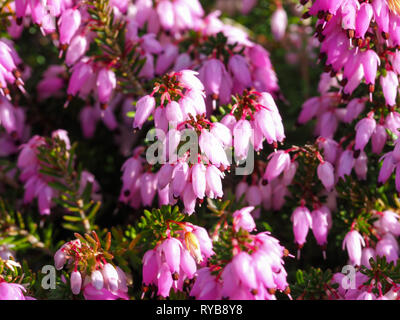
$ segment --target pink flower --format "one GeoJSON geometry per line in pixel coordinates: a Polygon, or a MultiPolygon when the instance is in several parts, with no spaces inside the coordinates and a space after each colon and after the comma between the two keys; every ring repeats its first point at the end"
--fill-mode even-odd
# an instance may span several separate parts
{"type": "Polygon", "coordinates": [[[380,65],[380,61],[379,57],[375,51],[371,50],[368,50],[363,53],[362,52],[361,61],[363,67],[365,78],[367,84],[375,84],[375,81],[378,65],[380,65]]]}
{"type": "Polygon", "coordinates": [[[380,228],[381,228],[383,232],[389,232],[399,237],[400,233],[400,228],[399,215],[393,211],[387,210],[383,212],[381,217],[379,221],[380,223],[380,228]]]}
{"type": "Polygon", "coordinates": [[[143,282],[146,286],[150,284],[156,279],[158,270],[157,263],[157,255],[155,250],[148,250],[143,257],[142,261],[143,263],[142,270],[143,278],[143,282]]]}
{"type": "Polygon", "coordinates": [[[353,151],[349,150],[345,150],[341,155],[338,162],[337,169],[337,176],[343,179],[345,175],[350,175],[355,162],[354,155],[353,151]]]}
{"type": "Polygon", "coordinates": [[[80,293],[82,284],[82,277],[80,272],[78,271],[73,271],[71,274],[70,280],[71,290],[74,295],[78,295],[80,293]]]}
{"type": "Polygon", "coordinates": [[[201,150],[207,157],[211,163],[217,167],[219,167],[222,165],[227,168],[230,165],[225,151],[219,139],[218,139],[211,133],[207,130],[203,129],[199,138],[199,145],[201,150]]]}
{"type": "Polygon", "coordinates": [[[180,105],[177,102],[173,101],[169,103],[168,103],[165,109],[165,115],[168,121],[174,123],[179,123],[183,121],[184,119],[180,105]]]}
{"type": "Polygon", "coordinates": [[[274,12],[271,18],[271,30],[274,36],[274,38],[278,41],[282,40],[285,34],[288,22],[288,18],[286,12],[282,7],[283,6],[278,6],[277,10],[274,12]]]}
{"type": "Polygon", "coordinates": [[[241,209],[234,212],[233,215],[233,226],[235,231],[238,232],[240,228],[249,232],[253,231],[256,227],[254,220],[251,214],[250,214],[254,209],[254,207],[246,207],[241,209]]]}
{"type": "Polygon", "coordinates": [[[265,172],[263,178],[264,180],[268,180],[268,182],[270,182],[276,178],[285,170],[289,167],[290,163],[290,154],[284,151],[280,150],[276,152],[275,152],[269,156],[271,158],[268,164],[265,172]]]}
{"type": "Polygon", "coordinates": [[[362,249],[365,245],[364,239],[363,238],[359,232],[355,230],[351,230],[353,231],[348,232],[345,237],[343,241],[342,247],[343,251],[346,247],[350,260],[350,262],[355,265],[360,266],[361,264],[362,249]]]}
{"type": "MultiPolygon", "coordinates": [[[[165,73],[168,69],[174,62],[176,58],[179,54],[179,50],[177,46],[173,44],[169,43],[171,44],[167,44],[164,48],[163,51],[158,57],[155,68],[156,74],[160,75],[165,73]]],[[[167,3],[170,0],[166,0],[167,3]]]]}
{"type": "Polygon", "coordinates": [[[59,22],[60,43],[63,45],[64,44],[69,44],[72,38],[80,26],[81,22],[81,15],[79,10],[75,9],[68,9],[63,12],[63,13],[60,18],[58,24],[59,22]]]}
{"type": "Polygon", "coordinates": [[[331,216],[330,210],[325,206],[322,207],[317,209],[316,209],[311,212],[312,224],[312,231],[316,240],[318,244],[318,245],[323,246],[327,243],[327,239],[329,228],[329,222],[331,219],[330,214],[331,216]]]}
{"type": "Polygon", "coordinates": [[[354,99],[352,99],[348,104],[346,108],[346,113],[344,119],[345,122],[350,123],[357,118],[364,109],[365,107],[365,100],[356,98],[354,99]]]}
{"type": "Polygon", "coordinates": [[[144,123],[149,117],[153,112],[155,108],[156,102],[154,98],[150,96],[145,96],[138,100],[138,101],[136,105],[136,110],[133,127],[141,129],[144,123]]]}
{"type": "Polygon", "coordinates": [[[257,0],[241,0],[241,13],[245,15],[249,13],[255,6],[257,4],[257,0]]]}
{"type": "Polygon", "coordinates": [[[251,76],[249,68],[249,66],[246,60],[243,56],[236,54],[237,55],[232,55],[229,60],[228,66],[237,81],[238,81],[246,88],[250,87],[252,84],[251,76]]]}
{"type": "Polygon", "coordinates": [[[103,288],[104,284],[104,278],[102,274],[99,270],[96,270],[92,272],[91,277],[91,282],[94,287],[98,290],[100,290],[103,288]]]}
{"type": "Polygon", "coordinates": [[[179,272],[180,258],[180,254],[182,246],[182,244],[175,238],[169,238],[164,241],[158,248],[163,254],[166,262],[169,267],[170,272],[172,273],[179,272]]]}
{"type": "Polygon", "coordinates": [[[120,290],[116,292],[112,292],[104,288],[100,289],[100,290],[96,288],[95,287],[91,282],[83,288],[83,295],[86,300],[117,300],[121,299],[123,300],[127,300],[129,299],[128,295],[120,290]]]}
{"type": "Polygon", "coordinates": [[[375,260],[376,256],[375,251],[373,248],[367,247],[365,248],[363,248],[362,253],[361,261],[361,265],[363,265],[367,267],[367,268],[371,268],[369,260],[372,258],[375,260]]]}
{"type": "Polygon", "coordinates": [[[200,74],[200,78],[204,84],[207,94],[214,94],[219,95],[222,83],[223,75],[226,71],[225,67],[222,62],[216,59],[210,59],[205,62],[199,72],[200,74]]]}
{"type": "Polygon", "coordinates": [[[26,298],[23,293],[27,290],[21,285],[16,283],[9,283],[3,280],[0,283],[0,300],[26,300],[26,298]]]}
{"type": "Polygon", "coordinates": [[[232,261],[233,272],[234,272],[236,276],[244,285],[250,289],[254,289],[257,288],[256,276],[252,262],[251,256],[245,252],[241,252],[235,256],[232,261]]]}
{"type": "Polygon", "coordinates": [[[358,122],[355,128],[356,130],[356,137],[355,150],[363,150],[370,139],[376,127],[376,122],[373,118],[372,116],[363,119],[358,122]]]}
{"type": "Polygon", "coordinates": [[[238,121],[235,125],[233,129],[234,145],[235,156],[237,160],[237,161],[245,159],[247,156],[250,145],[250,141],[253,135],[253,131],[249,122],[249,121],[243,119],[238,121]]]}
{"type": "Polygon", "coordinates": [[[325,188],[329,191],[332,189],[335,183],[334,178],[334,169],[331,163],[327,161],[324,162],[319,164],[317,170],[318,177],[321,181],[325,188]]]}
{"type": "Polygon", "coordinates": [[[157,190],[157,175],[153,173],[145,173],[141,176],[140,181],[140,192],[143,205],[144,206],[151,206],[152,203],[157,190]]]}
{"type": "Polygon", "coordinates": [[[377,154],[381,154],[386,143],[388,135],[384,126],[380,124],[377,124],[374,133],[373,133],[371,138],[372,148],[372,152],[373,152],[377,154]]]}
{"type": "Polygon", "coordinates": [[[119,276],[117,271],[112,264],[108,263],[106,263],[103,267],[101,271],[104,280],[104,284],[112,291],[114,291],[118,290],[118,282],[119,276]]]}
{"type": "Polygon", "coordinates": [[[203,199],[205,195],[206,187],[206,170],[205,166],[201,163],[196,163],[192,168],[192,180],[193,190],[196,197],[200,199],[203,199]]]}
{"type": "Polygon", "coordinates": [[[72,40],[70,45],[67,50],[66,57],[65,61],[68,66],[71,66],[77,62],[84,54],[87,51],[88,47],[88,38],[83,35],[77,34],[72,40]]]}
{"type": "Polygon", "coordinates": [[[380,170],[378,178],[378,182],[383,184],[389,179],[395,168],[395,166],[393,162],[393,152],[389,152],[382,157],[384,159],[383,162],[382,166],[380,170]]]}
{"type": "Polygon", "coordinates": [[[158,3],[157,7],[157,11],[159,19],[161,24],[164,29],[169,30],[173,27],[175,22],[174,15],[174,10],[172,2],[168,0],[162,0],[158,3]]]}
{"type": "Polygon", "coordinates": [[[302,247],[306,241],[306,238],[309,230],[312,226],[312,218],[309,211],[305,206],[302,206],[295,209],[291,217],[291,221],[293,222],[293,230],[295,238],[295,242],[300,246],[298,247],[302,247]]]}
{"type": "Polygon", "coordinates": [[[365,34],[367,31],[370,25],[371,20],[373,16],[373,10],[372,6],[368,3],[363,3],[360,7],[359,11],[357,12],[356,23],[355,36],[358,38],[364,38],[365,34]]]}
{"type": "Polygon", "coordinates": [[[99,71],[97,78],[96,84],[97,88],[99,101],[103,104],[107,104],[109,101],[111,97],[113,91],[116,87],[117,82],[115,74],[112,70],[104,68],[99,71]]]}
{"type": "Polygon", "coordinates": [[[220,180],[224,178],[224,175],[217,167],[213,165],[208,165],[206,171],[206,178],[207,186],[206,190],[208,198],[222,198],[223,196],[222,181],[220,180]]]}
{"type": "Polygon", "coordinates": [[[381,76],[380,81],[380,82],[386,102],[387,105],[392,106],[396,105],[397,90],[399,85],[398,75],[397,75],[392,71],[387,71],[385,76],[381,76]]]}

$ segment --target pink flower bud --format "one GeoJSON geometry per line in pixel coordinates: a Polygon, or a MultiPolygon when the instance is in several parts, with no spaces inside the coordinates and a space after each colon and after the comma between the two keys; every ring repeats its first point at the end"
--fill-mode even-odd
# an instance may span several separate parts
{"type": "Polygon", "coordinates": [[[355,162],[353,150],[345,150],[341,155],[338,162],[337,169],[337,176],[343,179],[345,175],[350,175],[353,168],[355,162]]]}
{"type": "Polygon", "coordinates": [[[286,12],[282,7],[283,6],[278,6],[277,10],[274,12],[271,18],[271,30],[274,37],[277,41],[281,41],[285,35],[285,33],[287,26],[288,22],[288,18],[286,12]]]}
{"type": "Polygon", "coordinates": [[[67,91],[68,95],[75,95],[80,91],[81,91],[83,86],[88,83],[90,79],[93,75],[93,71],[92,67],[88,64],[83,62],[80,62],[74,66],[73,69],[71,77],[69,81],[69,85],[67,91]]]}
{"type": "Polygon", "coordinates": [[[384,238],[377,243],[375,248],[376,252],[376,256],[385,257],[387,262],[392,262],[396,263],[399,258],[399,255],[398,250],[399,252],[397,241],[396,239],[387,237],[388,238],[384,238]]]}
{"type": "Polygon", "coordinates": [[[255,115],[255,123],[256,123],[258,128],[259,128],[269,144],[271,144],[275,141],[277,141],[277,139],[274,121],[272,114],[273,113],[269,111],[264,109],[259,110],[255,115]]]}
{"type": "Polygon", "coordinates": [[[359,156],[358,157],[355,161],[354,169],[359,180],[366,180],[367,176],[368,168],[368,158],[365,152],[363,151],[361,151],[359,156]]]}
{"type": "Polygon", "coordinates": [[[253,289],[258,287],[257,285],[256,276],[252,262],[251,256],[245,252],[241,252],[233,258],[232,263],[233,270],[235,274],[239,279],[242,283],[244,285],[249,289],[253,289]]]}
{"type": "Polygon", "coordinates": [[[203,199],[205,195],[206,185],[206,169],[202,163],[196,163],[192,168],[192,182],[194,194],[195,194],[197,198],[202,199],[203,199]]]}
{"type": "Polygon", "coordinates": [[[223,75],[226,72],[225,67],[222,62],[216,59],[210,59],[205,62],[199,72],[200,74],[200,78],[204,84],[207,94],[219,94],[223,75]]]}
{"type": "Polygon", "coordinates": [[[212,246],[212,242],[205,228],[197,226],[196,226],[193,232],[200,244],[200,248],[202,253],[205,257],[210,257],[213,253],[212,246]]]}
{"type": "Polygon", "coordinates": [[[371,138],[372,148],[372,152],[377,154],[381,154],[386,143],[387,139],[387,133],[385,128],[383,125],[377,124],[374,133],[373,133],[371,138]]]}
{"type": "Polygon", "coordinates": [[[157,287],[158,285],[158,295],[165,297],[169,296],[171,288],[173,284],[173,280],[171,272],[169,266],[165,263],[163,263],[160,268],[159,274],[157,278],[158,278],[157,287]]]}
{"type": "Polygon", "coordinates": [[[195,209],[197,198],[195,194],[194,193],[193,188],[191,183],[187,183],[185,189],[184,187],[183,196],[183,200],[182,198],[185,208],[185,213],[189,214],[190,216],[195,210],[195,209]]]}
{"type": "Polygon", "coordinates": [[[7,71],[11,72],[16,69],[16,66],[14,60],[12,56],[12,50],[8,44],[3,41],[0,41],[0,63],[7,71]]]}
{"type": "Polygon", "coordinates": [[[375,259],[376,255],[375,256],[375,251],[373,248],[367,247],[365,248],[363,248],[362,253],[361,261],[361,265],[363,265],[367,267],[367,268],[371,268],[369,260],[372,258],[375,259]]]}
{"type": "Polygon", "coordinates": [[[104,68],[100,70],[98,74],[96,83],[99,101],[104,104],[109,102],[110,99],[113,91],[116,87],[116,78],[115,73],[111,70],[104,68]]]}
{"type": "Polygon", "coordinates": [[[91,282],[94,287],[98,290],[101,290],[103,287],[104,283],[104,279],[102,273],[98,270],[96,270],[92,272],[91,277],[91,282]]]}
{"type": "Polygon", "coordinates": [[[359,232],[355,230],[351,230],[353,231],[348,232],[345,237],[343,241],[342,248],[344,251],[346,247],[350,260],[350,262],[355,265],[360,266],[361,263],[362,249],[365,245],[364,239],[363,238],[359,232]]]}
{"type": "Polygon", "coordinates": [[[78,295],[80,293],[82,282],[82,277],[80,272],[78,271],[73,271],[70,278],[71,290],[74,295],[78,295]]]}
{"type": "Polygon", "coordinates": [[[157,190],[157,175],[153,173],[145,173],[141,176],[140,181],[140,192],[142,200],[143,206],[151,206],[152,203],[157,190]]]}
{"type": "Polygon", "coordinates": [[[38,201],[39,211],[41,215],[49,215],[50,213],[51,202],[53,195],[53,189],[46,185],[42,188],[41,188],[40,192],[38,195],[38,201]]]}
{"type": "Polygon", "coordinates": [[[221,179],[224,177],[223,173],[213,165],[208,165],[206,171],[206,177],[208,193],[207,194],[209,198],[222,198],[223,194],[222,183],[221,179]]]}
{"type": "Polygon", "coordinates": [[[298,118],[298,123],[300,124],[304,124],[306,123],[314,117],[317,113],[320,106],[320,100],[318,97],[314,97],[305,101],[303,105],[302,104],[302,109],[298,118]]]}
{"type": "Polygon", "coordinates": [[[221,123],[217,122],[215,123],[214,123],[210,131],[216,138],[225,147],[231,147],[232,145],[232,134],[229,128],[223,124],[221,123]]]}
{"type": "Polygon", "coordinates": [[[291,221],[293,222],[293,230],[295,238],[295,242],[299,245],[302,246],[306,242],[306,238],[309,230],[312,226],[312,219],[309,210],[304,206],[302,206],[295,209],[291,217],[291,221]]]}
{"type": "Polygon", "coordinates": [[[367,31],[370,25],[371,20],[373,16],[373,10],[372,6],[368,3],[363,3],[357,13],[356,22],[356,29],[355,36],[358,38],[364,38],[365,34],[367,31]]]}
{"type": "Polygon", "coordinates": [[[377,24],[381,32],[386,33],[389,31],[389,8],[386,1],[382,0],[374,0],[372,3],[373,8],[374,12],[374,17],[377,24]]]}
{"type": "MultiPolygon", "coordinates": [[[[156,74],[160,75],[165,73],[168,69],[174,62],[179,53],[179,50],[177,46],[173,44],[167,44],[164,48],[163,53],[161,53],[158,57],[155,68],[156,72],[156,74]]],[[[170,0],[166,0],[167,3],[170,0]]]]}
{"type": "Polygon", "coordinates": [[[378,65],[380,65],[380,61],[379,57],[375,51],[371,50],[366,50],[368,51],[363,52],[361,58],[361,62],[363,67],[365,78],[366,83],[369,84],[375,84],[375,81],[378,65]]]}
{"type": "Polygon", "coordinates": [[[233,225],[235,232],[238,232],[240,228],[249,232],[253,231],[256,227],[254,220],[251,214],[250,214],[254,209],[254,207],[246,207],[236,211],[233,214],[233,225]]]}
{"type": "Polygon", "coordinates": [[[164,164],[158,173],[158,188],[160,189],[164,189],[170,182],[171,181],[174,168],[172,165],[168,164],[164,164]]]}
{"type": "Polygon", "coordinates": [[[205,154],[212,164],[218,167],[222,165],[226,167],[230,165],[225,151],[222,145],[218,139],[214,135],[208,131],[203,129],[200,136],[199,140],[199,144],[201,151],[205,154]]]}
{"type": "Polygon", "coordinates": [[[161,24],[164,29],[169,30],[173,27],[175,22],[174,15],[173,5],[171,1],[167,0],[162,0],[158,3],[157,7],[157,11],[159,19],[161,24]]]}
{"type": "Polygon", "coordinates": [[[66,262],[67,261],[64,251],[60,249],[55,253],[54,258],[55,262],[55,266],[57,270],[61,270],[66,262]]]}
{"type": "Polygon", "coordinates": [[[380,81],[385,99],[386,100],[386,104],[390,106],[395,106],[396,104],[396,100],[399,83],[398,76],[392,71],[387,71],[385,76],[381,76],[380,81]]]}
{"type": "Polygon", "coordinates": [[[395,168],[395,166],[393,162],[393,155],[392,157],[393,152],[389,152],[383,156],[383,163],[379,173],[378,180],[378,182],[383,184],[389,179],[395,168]]]}
{"type": "Polygon", "coordinates": [[[233,130],[234,142],[234,147],[235,155],[238,160],[242,160],[246,158],[247,156],[250,144],[250,140],[252,137],[252,131],[253,131],[249,122],[249,121],[243,119],[238,121],[235,125],[233,130]]]}
{"type": "Polygon", "coordinates": [[[134,122],[133,127],[141,129],[144,123],[153,112],[155,108],[156,102],[154,98],[150,96],[144,96],[137,102],[136,106],[136,110],[134,122]]]}
{"type": "Polygon", "coordinates": [[[245,15],[246,15],[254,8],[257,3],[257,0],[242,0],[241,3],[241,13],[245,15]]]}
{"type": "Polygon", "coordinates": [[[168,238],[160,245],[159,250],[164,254],[165,260],[168,266],[171,273],[178,272],[179,272],[180,262],[180,257],[182,245],[180,241],[175,238],[168,238]]]}
{"type": "Polygon", "coordinates": [[[165,109],[165,115],[168,121],[174,123],[181,123],[184,119],[180,106],[177,102],[173,101],[169,102],[171,103],[168,103],[165,109]]]}
{"type": "Polygon", "coordinates": [[[290,163],[290,157],[289,153],[285,153],[287,152],[280,150],[278,151],[273,153],[268,157],[271,157],[263,177],[264,180],[268,180],[268,182],[270,182],[276,178],[285,170],[289,167],[290,163]]]}
{"type": "Polygon", "coordinates": [[[245,88],[250,87],[252,83],[251,78],[250,69],[249,71],[249,66],[246,60],[243,56],[237,54],[230,57],[228,65],[230,70],[233,74],[236,80],[240,82],[245,88]]]}
{"type": "Polygon", "coordinates": [[[79,10],[75,9],[68,9],[64,11],[59,20],[59,24],[60,42],[62,44],[69,44],[72,38],[80,26],[81,22],[81,15],[79,10]]]}
{"type": "Polygon", "coordinates": [[[66,57],[66,63],[68,66],[72,66],[74,64],[81,58],[88,48],[88,43],[87,38],[83,35],[76,35],[72,40],[70,45],[67,50],[66,57]]]}
{"type": "Polygon", "coordinates": [[[322,246],[326,244],[327,243],[327,239],[329,227],[330,211],[327,207],[324,206],[311,212],[312,224],[312,231],[316,240],[318,244],[318,245],[322,246]]]}
{"type": "Polygon", "coordinates": [[[190,170],[188,164],[185,162],[180,162],[175,166],[173,174],[172,187],[173,194],[175,197],[179,197],[183,191],[185,187],[185,182],[187,182],[189,177],[189,174],[190,170]]]}
{"type": "Polygon", "coordinates": [[[400,233],[400,228],[399,215],[393,211],[387,210],[382,213],[382,216],[380,220],[380,228],[385,232],[389,232],[399,237],[400,233]]]}
{"type": "MultiPolygon", "coordinates": [[[[249,187],[246,193],[246,200],[250,206],[254,206],[255,207],[261,205],[262,201],[262,195],[260,189],[258,185],[253,185],[249,187]]],[[[258,217],[259,213],[259,209],[257,209],[253,214],[256,218],[258,217]]]]}
{"type": "Polygon", "coordinates": [[[325,188],[329,191],[332,189],[335,183],[334,178],[334,169],[331,163],[327,161],[318,165],[317,171],[318,177],[321,181],[325,188]]]}
{"type": "Polygon", "coordinates": [[[103,267],[101,271],[102,275],[104,279],[104,283],[108,286],[111,291],[117,291],[118,289],[118,274],[116,270],[112,264],[108,263],[106,263],[103,267]]]}
{"type": "Polygon", "coordinates": [[[156,280],[158,269],[156,251],[154,250],[149,250],[144,254],[143,259],[143,265],[142,270],[143,278],[143,282],[146,286],[152,283],[156,280]]]}
{"type": "Polygon", "coordinates": [[[180,258],[182,271],[186,274],[189,279],[192,279],[196,271],[196,263],[192,256],[191,255],[188,250],[182,250],[181,252],[181,256],[180,258]]]}

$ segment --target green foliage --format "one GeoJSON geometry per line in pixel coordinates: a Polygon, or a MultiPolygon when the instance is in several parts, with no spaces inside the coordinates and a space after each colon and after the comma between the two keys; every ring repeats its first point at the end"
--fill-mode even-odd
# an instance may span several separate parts
{"type": "Polygon", "coordinates": [[[297,270],[296,275],[296,283],[291,287],[291,291],[295,299],[304,300],[323,300],[328,298],[328,293],[331,297],[335,292],[336,287],[337,289],[337,284],[331,284],[332,276],[332,272],[329,270],[324,271],[319,268],[311,268],[309,271],[297,270]]]}
{"type": "Polygon", "coordinates": [[[138,223],[138,229],[141,230],[141,242],[147,246],[151,248],[155,246],[160,240],[163,240],[168,237],[167,232],[168,229],[172,237],[174,236],[177,231],[182,230],[181,225],[178,223],[185,220],[186,216],[179,212],[179,207],[177,206],[173,207],[169,206],[162,206],[161,209],[152,209],[152,211],[144,210],[144,214],[138,223]]]}

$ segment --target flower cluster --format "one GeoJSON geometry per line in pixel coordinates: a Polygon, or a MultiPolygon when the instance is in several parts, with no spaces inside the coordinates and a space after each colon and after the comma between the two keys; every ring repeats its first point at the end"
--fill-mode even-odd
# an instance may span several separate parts
{"type": "Polygon", "coordinates": [[[287,250],[279,244],[279,241],[271,236],[268,232],[264,232],[253,235],[249,234],[255,229],[255,223],[250,213],[255,207],[246,207],[233,213],[232,237],[228,240],[232,242],[232,258],[222,264],[211,264],[211,266],[200,269],[195,283],[190,294],[198,299],[207,300],[229,299],[234,300],[272,300],[276,299],[275,294],[277,290],[284,292],[290,296],[290,291],[286,278],[287,274],[283,266],[283,257],[288,256],[287,250]]]}
{"type": "Polygon", "coordinates": [[[176,291],[183,291],[183,287],[187,281],[193,279],[197,271],[197,265],[204,265],[206,260],[213,254],[212,243],[207,232],[204,228],[188,223],[168,221],[168,228],[170,224],[176,224],[179,228],[172,237],[170,228],[167,229],[168,237],[159,241],[156,247],[147,251],[143,257],[143,282],[144,286],[148,287],[153,285],[157,287],[157,295],[164,297],[170,296],[171,287],[176,291]]]}
{"type": "MultiPolygon", "coordinates": [[[[74,161],[70,158],[69,151],[71,147],[68,133],[64,130],[59,129],[53,132],[50,139],[36,135],[31,138],[27,143],[22,145],[18,158],[17,164],[19,169],[21,170],[20,179],[24,184],[25,191],[24,196],[24,204],[31,203],[36,197],[38,200],[38,205],[40,214],[45,215],[50,215],[53,204],[52,199],[57,197],[60,191],[51,184],[56,181],[58,182],[62,181],[65,183],[65,177],[61,177],[62,169],[66,171],[66,167],[69,161],[74,161]],[[47,163],[41,155],[49,150],[57,151],[63,162],[60,169],[60,164],[50,160],[47,163]]],[[[96,195],[100,188],[93,175],[86,171],[82,171],[80,176],[79,189],[79,193],[82,193],[87,183],[91,183],[93,187],[92,199],[96,199],[100,196],[96,195]]]]}
{"type": "Polygon", "coordinates": [[[128,300],[127,291],[128,293],[128,280],[126,274],[117,266],[113,265],[111,261],[113,257],[109,252],[110,241],[103,250],[96,233],[92,232],[92,237],[89,235],[85,235],[86,240],[81,236],[74,240],[66,243],[56,252],[54,256],[55,266],[57,270],[65,269],[69,270],[70,274],[69,281],[71,290],[74,295],[78,295],[82,291],[83,295],[86,300],[114,300],[121,299],[128,300]]]}

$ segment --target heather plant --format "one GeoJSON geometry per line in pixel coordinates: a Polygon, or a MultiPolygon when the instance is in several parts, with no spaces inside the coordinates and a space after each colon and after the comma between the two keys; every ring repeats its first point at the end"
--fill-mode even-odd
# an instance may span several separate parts
{"type": "Polygon", "coordinates": [[[50,0],[44,1],[0,0],[0,300],[62,299],[101,300],[227,300],[289,300],[296,299],[397,300],[400,288],[399,249],[400,223],[400,111],[397,107],[400,67],[400,6],[396,0],[253,0],[50,0]]]}

